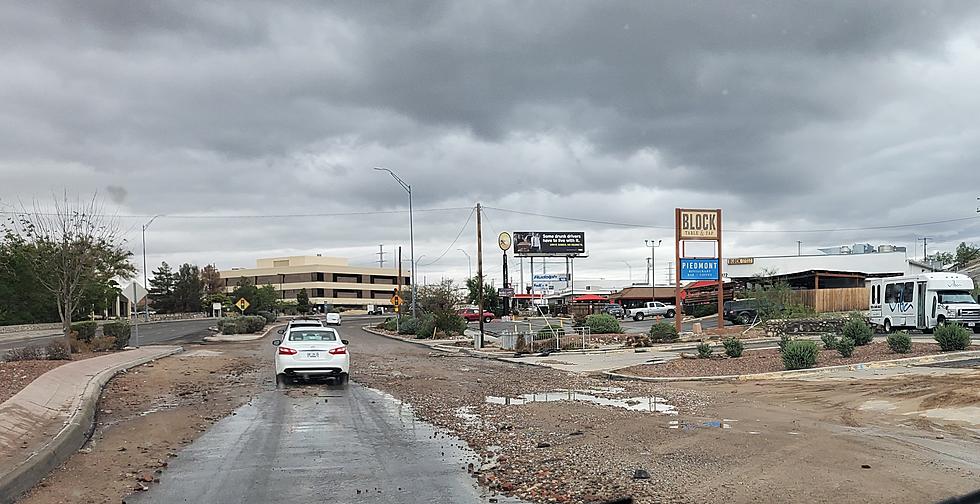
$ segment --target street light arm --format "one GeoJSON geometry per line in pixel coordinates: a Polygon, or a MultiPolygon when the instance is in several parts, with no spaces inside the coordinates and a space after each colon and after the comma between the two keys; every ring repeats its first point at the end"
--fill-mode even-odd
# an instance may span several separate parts
{"type": "Polygon", "coordinates": [[[380,171],[384,171],[388,173],[411,195],[411,186],[405,182],[399,177],[391,170],[387,168],[381,167],[374,167],[374,170],[380,171]]]}
{"type": "Polygon", "coordinates": [[[145,224],[142,227],[144,231],[158,218],[164,216],[163,214],[159,214],[155,215],[145,224]]]}

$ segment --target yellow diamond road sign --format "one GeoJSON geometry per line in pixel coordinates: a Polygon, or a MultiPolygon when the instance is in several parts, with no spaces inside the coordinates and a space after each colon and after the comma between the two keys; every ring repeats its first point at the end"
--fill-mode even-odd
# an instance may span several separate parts
{"type": "Polygon", "coordinates": [[[237,306],[243,313],[250,305],[250,303],[244,298],[240,298],[235,304],[236,308],[237,306]]]}
{"type": "Polygon", "coordinates": [[[390,300],[393,305],[396,306],[400,306],[402,303],[402,298],[398,295],[393,295],[390,300]]]}

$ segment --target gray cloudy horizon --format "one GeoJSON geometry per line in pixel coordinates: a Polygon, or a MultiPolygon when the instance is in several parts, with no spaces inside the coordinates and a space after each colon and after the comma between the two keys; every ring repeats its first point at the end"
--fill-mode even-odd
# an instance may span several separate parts
{"type": "MultiPolygon", "coordinates": [[[[980,239],[980,220],[894,228],[885,226],[975,217],[980,191],[980,92],[980,3],[966,1],[788,2],[306,2],[9,2],[0,7],[0,207],[57,193],[98,194],[119,215],[261,215],[361,213],[342,217],[233,219],[159,218],[147,232],[148,261],[247,267],[258,257],[315,253],[348,257],[356,264],[371,264],[379,244],[408,246],[406,213],[366,214],[407,209],[405,193],[375,166],[388,166],[413,185],[416,209],[446,209],[415,214],[419,278],[464,277],[468,266],[459,246],[475,256],[475,232],[471,221],[457,244],[450,246],[476,201],[488,206],[484,232],[490,275],[500,278],[495,233],[506,230],[585,230],[591,257],[576,262],[576,277],[643,280],[644,239],[670,239],[675,206],[724,209],[728,257],[795,253],[800,239],[806,249],[860,242],[891,243],[922,252],[915,239],[927,235],[933,251],[980,239]],[[651,227],[632,228],[509,213],[495,208],[651,227]]],[[[119,219],[133,250],[140,253],[139,218],[119,219]]],[[[665,281],[669,247],[657,251],[658,280],[665,281]]]]}

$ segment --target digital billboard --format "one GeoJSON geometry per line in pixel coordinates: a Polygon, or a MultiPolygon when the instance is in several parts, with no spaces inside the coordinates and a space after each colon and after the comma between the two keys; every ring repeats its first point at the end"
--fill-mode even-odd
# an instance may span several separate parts
{"type": "Polygon", "coordinates": [[[515,254],[519,256],[573,256],[585,254],[585,241],[584,232],[513,232],[513,243],[515,254]]]}

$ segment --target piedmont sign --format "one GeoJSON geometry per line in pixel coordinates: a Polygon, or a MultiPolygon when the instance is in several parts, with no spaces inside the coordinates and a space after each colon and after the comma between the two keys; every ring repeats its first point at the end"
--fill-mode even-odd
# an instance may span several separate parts
{"type": "Polygon", "coordinates": [[[692,280],[696,281],[705,280],[717,280],[719,275],[719,263],[718,259],[712,258],[703,259],[697,258],[681,258],[681,280],[692,280]]]}

